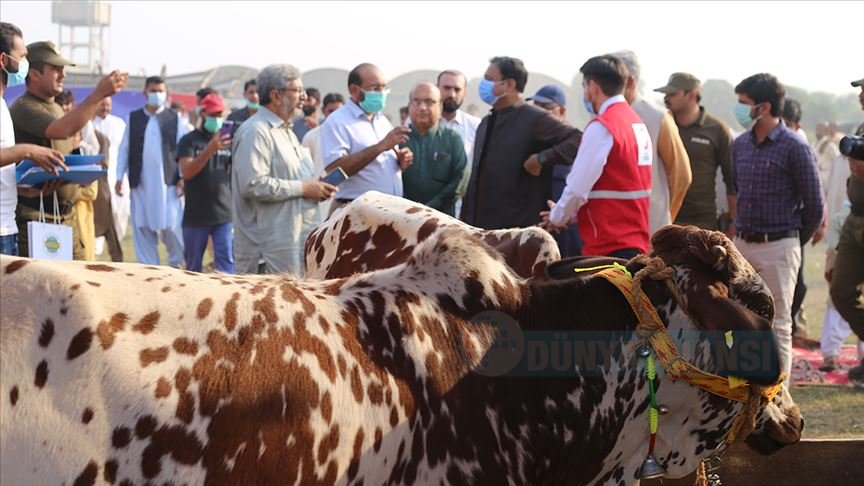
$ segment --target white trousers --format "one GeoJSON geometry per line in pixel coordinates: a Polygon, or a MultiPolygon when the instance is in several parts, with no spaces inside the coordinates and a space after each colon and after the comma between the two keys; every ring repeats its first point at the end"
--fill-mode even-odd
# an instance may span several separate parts
{"type": "MultiPolygon", "coordinates": [[[[822,330],[820,347],[823,358],[834,357],[839,356],[843,342],[844,342],[852,332],[851,328],[834,307],[830,303],[829,298],[829,304],[826,308],[823,330],[822,330]]],[[[859,359],[864,358],[864,342],[858,339],[857,354],[859,359]]]]}
{"type": "MultiPolygon", "coordinates": [[[[798,272],[801,261],[801,247],[798,238],[786,238],[770,242],[760,243],[749,243],[736,236],[734,243],[742,254],[762,277],[773,296],[775,308],[775,314],[773,328],[778,344],[781,368],[787,375],[791,372],[792,358],[792,327],[791,306],[798,272]]],[[[787,377],[787,387],[789,382],[787,377]]]]}
{"type": "Polygon", "coordinates": [[[182,227],[174,227],[159,231],[155,231],[149,228],[133,226],[133,240],[136,257],[136,261],[143,264],[160,265],[161,262],[158,250],[158,242],[160,238],[167,249],[169,265],[175,268],[179,268],[184,261],[184,242],[183,238],[182,227]]]}

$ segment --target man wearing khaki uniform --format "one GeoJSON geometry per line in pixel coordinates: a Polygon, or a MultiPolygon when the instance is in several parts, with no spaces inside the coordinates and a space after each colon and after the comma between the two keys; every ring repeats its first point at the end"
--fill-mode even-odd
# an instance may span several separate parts
{"type": "MultiPolygon", "coordinates": [[[[843,153],[850,153],[848,159],[851,175],[847,182],[847,195],[852,206],[851,211],[842,228],[831,282],[830,293],[832,301],[839,312],[859,338],[864,340],[864,158],[859,154],[863,151],[860,146],[850,152],[845,149],[843,153]]],[[[864,359],[860,364],[850,369],[848,373],[850,380],[857,384],[864,384],[864,359]]],[[[852,86],[862,88],[858,98],[864,110],[864,78],[852,82],[852,86]]],[[[864,138],[864,122],[856,129],[856,136],[864,138]]],[[[857,143],[863,143],[860,138],[857,143]]],[[[846,148],[841,145],[841,150],[846,148]]]]}
{"type": "Polygon", "coordinates": [[[718,230],[716,196],[716,174],[719,167],[726,186],[727,198],[730,210],[727,223],[735,219],[736,199],[731,178],[730,151],[732,140],[730,129],[723,121],[706,112],[704,107],[700,106],[701,96],[701,81],[689,73],[675,73],[670,76],[667,85],[653,90],[664,94],[664,102],[673,114],[682,141],[687,152],[692,173],[692,182],[683,201],[681,209],[674,222],[679,225],[695,225],[703,229],[718,230]]]}
{"type": "MultiPolygon", "coordinates": [[[[65,75],[65,66],[74,64],[61,56],[55,45],[50,42],[36,42],[27,46],[30,67],[27,79],[27,91],[9,107],[17,142],[54,148],[65,155],[73,150],[73,137],[94,117],[103,98],[111,96],[124,88],[128,82],[128,75],[115,71],[103,78],[85,100],[66,114],[53,98],[62,92],[65,75]]],[[[86,256],[81,236],[75,224],[75,211],[73,206],[81,186],[66,183],[57,192],[60,205],[60,220],[54,220],[51,209],[46,212],[46,222],[67,224],[73,228],[73,258],[81,260],[86,256]]],[[[16,216],[19,232],[19,255],[29,257],[27,230],[27,222],[39,220],[40,196],[19,188],[19,198],[16,216]]],[[[52,206],[51,201],[45,201],[48,208],[52,206]]]]}

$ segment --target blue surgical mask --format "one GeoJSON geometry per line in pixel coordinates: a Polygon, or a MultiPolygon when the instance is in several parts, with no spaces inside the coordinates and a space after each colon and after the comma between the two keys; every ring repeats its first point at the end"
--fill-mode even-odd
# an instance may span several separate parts
{"type": "Polygon", "coordinates": [[[7,55],[8,57],[18,62],[18,68],[17,72],[12,73],[4,69],[8,76],[7,79],[7,87],[12,87],[24,84],[29,70],[29,62],[25,57],[19,60],[7,55]]]}
{"type": "Polygon", "coordinates": [[[247,100],[246,105],[247,108],[253,110],[259,110],[260,108],[260,103],[254,103],[250,101],[247,100]]]}
{"type": "Polygon", "coordinates": [[[220,130],[224,122],[224,120],[220,117],[206,116],[203,126],[204,130],[210,133],[215,133],[220,130]]]}
{"type": "Polygon", "coordinates": [[[751,114],[752,109],[760,105],[751,105],[738,102],[735,107],[734,113],[737,120],[745,129],[749,129],[753,124],[759,117],[755,119],[751,117],[750,112],[751,114]]]}
{"type": "Polygon", "coordinates": [[[586,110],[590,115],[594,116],[598,115],[597,114],[591,102],[583,97],[583,103],[586,110]]]}
{"type": "Polygon", "coordinates": [[[163,106],[167,100],[167,92],[152,92],[148,93],[147,105],[155,107],[163,106]]]}
{"type": "Polygon", "coordinates": [[[478,88],[478,93],[481,99],[486,103],[490,105],[494,105],[500,98],[500,96],[496,96],[493,91],[493,89],[497,82],[489,80],[484,79],[480,81],[478,88]]]}
{"type": "Polygon", "coordinates": [[[385,105],[386,105],[387,93],[383,92],[369,91],[364,91],[364,100],[359,103],[359,106],[367,113],[377,113],[384,109],[385,105]]]}

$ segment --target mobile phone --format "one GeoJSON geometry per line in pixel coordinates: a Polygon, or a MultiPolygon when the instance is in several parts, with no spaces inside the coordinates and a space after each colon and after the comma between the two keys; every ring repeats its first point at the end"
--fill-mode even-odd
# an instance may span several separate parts
{"type": "Polygon", "coordinates": [[[220,132],[220,137],[225,135],[229,135],[233,136],[235,125],[234,121],[229,120],[225,120],[222,125],[220,132]]]}
{"type": "Polygon", "coordinates": [[[322,178],[321,181],[328,183],[332,185],[337,186],[344,182],[348,177],[347,173],[340,167],[336,169],[322,178]]]}

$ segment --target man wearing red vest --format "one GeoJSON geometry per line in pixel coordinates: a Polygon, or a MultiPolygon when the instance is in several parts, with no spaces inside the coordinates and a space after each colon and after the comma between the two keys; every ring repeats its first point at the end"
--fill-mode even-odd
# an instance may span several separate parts
{"type": "Polygon", "coordinates": [[[575,212],[583,244],[583,254],[612,256],[629,259],[638,254],[647,252],[649,244],[649,209],[653,147],[647,127],[625,100],[623,93],[629,74],[621,61],[613,55],[592,57],[581,68],[585,107],[594,117],[586,127],[578,153],[566,181],[566,186],[558,202],[548,201],[550,211],[541,212],[541,226],[556,232],[566,226],[575,212]]]}

